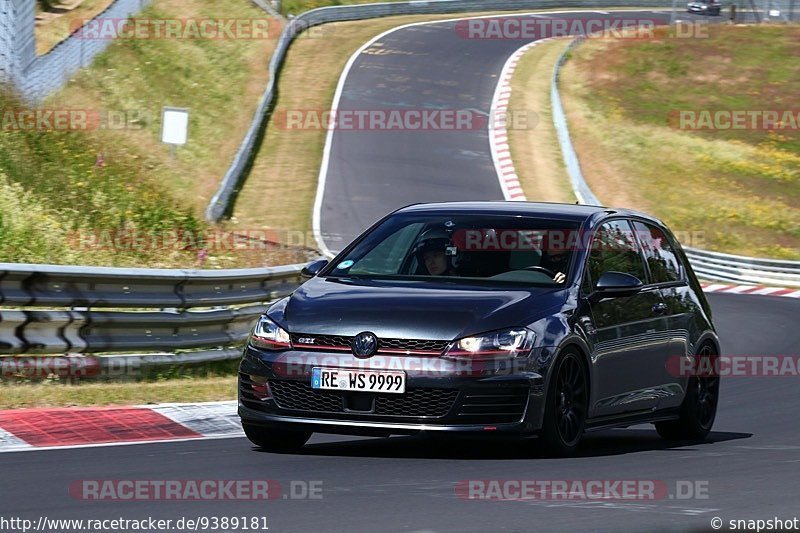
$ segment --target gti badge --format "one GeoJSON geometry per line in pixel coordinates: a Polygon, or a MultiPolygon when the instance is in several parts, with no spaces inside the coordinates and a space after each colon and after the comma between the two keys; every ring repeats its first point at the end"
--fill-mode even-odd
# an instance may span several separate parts
{"type": "Polygon", "coordinates": [[[378,340],[375,334],[368,332],[362,332],[355,336],[352,342],[352,351],[355,356],[359,358],[368,358],[376,353],[378,346],[378,340]]]}

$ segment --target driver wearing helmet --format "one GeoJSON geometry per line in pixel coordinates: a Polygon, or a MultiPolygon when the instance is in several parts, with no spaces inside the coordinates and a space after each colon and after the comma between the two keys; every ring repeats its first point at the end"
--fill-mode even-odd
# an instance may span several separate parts
{"type": "Polygon", "coordinates": [[[448,248],[452,246],[451,240],[448,234],[441,230],[427,230],[420,238],[416,246],[414,252],[420,265],[423,265],[428,274],[432,276],[453,276],[457,275],[451,264],[450,258],[447,256],[448,248]]]}

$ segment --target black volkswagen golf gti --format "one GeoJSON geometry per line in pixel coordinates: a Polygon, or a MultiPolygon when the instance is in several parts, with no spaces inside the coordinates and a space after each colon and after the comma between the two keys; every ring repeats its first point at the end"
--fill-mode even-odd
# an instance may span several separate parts
{"type": "Polygon", "coordinates": [[[331,261],[317,261],[304,268],[306,280],[291,296],[272,304],[256,324],[245,348],[239,376],[239,412],[246,435],[257,446],[276,451],[302,447],[313,432],[365,435],[416,434],[500,434],[535,435],[551,453],[572,453],[585,431],[653,422],[659,434],[669,439],[700,439],[708,435],[714,421],[719,391],[719,377],[697,371],[714,364],[720,349],[709,306],[677,240],[660,221],[636,211],[577,205],[515,202],[425,203],[402,208],[376,223],[331,261]]]}

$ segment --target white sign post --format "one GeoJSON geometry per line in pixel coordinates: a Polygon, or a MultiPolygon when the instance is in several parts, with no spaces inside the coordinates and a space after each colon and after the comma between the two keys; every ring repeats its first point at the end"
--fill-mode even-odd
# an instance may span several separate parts
{"type": "Polygon", "coordinates": [[[189,110],[184,108],[164,107],[162,111],[162,118],[161,141],[166,144],[170,144],[174,155],[176,146],[181,146],[187,143],[188,132],[189,110]]]}

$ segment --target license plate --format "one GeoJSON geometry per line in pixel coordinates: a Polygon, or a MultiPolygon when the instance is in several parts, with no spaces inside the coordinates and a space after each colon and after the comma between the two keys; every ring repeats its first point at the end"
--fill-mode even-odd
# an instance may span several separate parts
{"type": "Polygon", "coordinates": [[[316,367],[312,369],[311,385],[312,389],[318,389],[371,392],[390,393],[405,393],[405,372],[395,371],[367,371],[316,367]]]}

